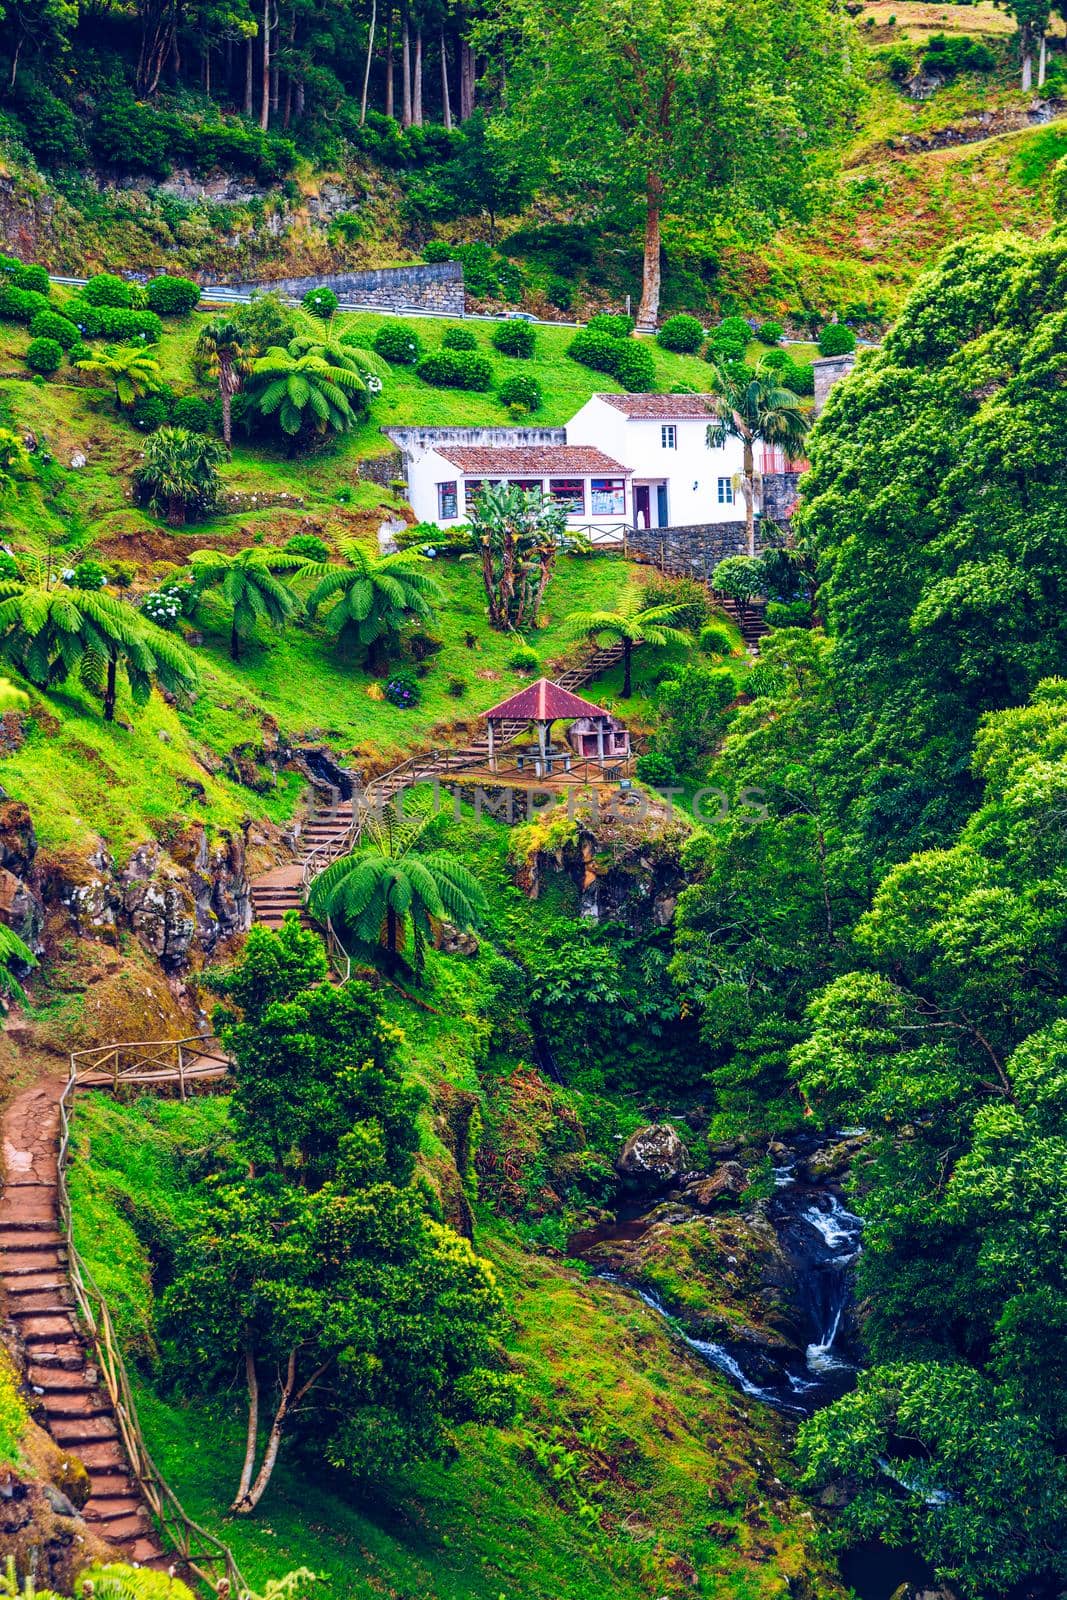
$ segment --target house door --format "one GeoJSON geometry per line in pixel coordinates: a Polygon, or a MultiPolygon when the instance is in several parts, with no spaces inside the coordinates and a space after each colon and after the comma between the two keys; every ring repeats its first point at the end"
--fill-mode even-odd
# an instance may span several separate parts
{"type": "Polygon", "coordinates": [[[662,528],[669,526],[667,487],[666,483],[661,483],[656,486],[657,506],[657,526],[662,528]]]}
{"type": "Polygon", "coordinates": [[[646,484],[634,485],[634,522],[635,528],[650,528],[651,524],[650,493],[650,486],[646,484]]]}

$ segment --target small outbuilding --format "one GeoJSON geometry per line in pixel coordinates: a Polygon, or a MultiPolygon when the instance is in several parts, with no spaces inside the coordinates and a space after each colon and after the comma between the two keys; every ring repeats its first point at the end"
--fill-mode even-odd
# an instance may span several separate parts
{"type": "Polygon", "coordinates": [[[487,711],[489,767],[496,771],[497,751],[516,723],[527,723],[536,730],[537,743],[534,764],[536,776],[550,775],[557,764],[569,771],[572,753],[601,765],[629,755],[629,733],[609,712],[544,677],[487,711]],[[552,745],[552,727],[558,721],[570,723],[563,744],[552,745]]]}

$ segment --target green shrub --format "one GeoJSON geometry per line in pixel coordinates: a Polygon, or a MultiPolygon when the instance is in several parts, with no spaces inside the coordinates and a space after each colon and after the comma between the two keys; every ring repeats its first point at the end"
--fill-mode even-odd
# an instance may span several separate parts
{"type": "Polygon", "coordinates": [[[161,337],[163,329],[160,317],[153,311],[90,304],[82,301],[71,301],[65,312],[88,338],[102,337],[108,340],[155,343],[161,337]]]}
{"type": "Polygon", "coordinates": [[[472,329],[461,326],[450,326],[444,332],[441,342],[441,348],[449,350],[462,351],[474,351],[477,347],[477,338],[472,329]]]}
{"type": "Polygon", "coordinates": [[[737,342],[741,342],[747,347],[753,336],[750,325],[744,317],[734,315],[723,318],[720,322],[711,332],[710,337],[714,339],[716,335],[737,342]]]}
{"type": "Polygon", "coordinates": [[[416,374],[423,381],[435,387],[448,387],[474,391],[486,391],[491,388],[493,380],[492,366],[487,357],[475,351],[446,349],[441,349],[427,353],[416,365],[416,374]]]}
{"type": "Polygon", "coordinates": [[[784,328],[779,322],[769,321],[762,324],[758,330],[757,337],[761,343],[771,346],[779,345],[784,335],[784,328]]]}
{"type": "Polygon", "coordinates": [[[25,358],[27,366],[33,371],[47,375],[55,372],[63,360],[63,347],[57,340],[46,337],[39,337],[32,340],[27,349],[25,358]]]}
{"type": "Polygon", "coordinates": [[[726,656],[732,654],[734,647],[733,637],[725,626],[714,623],[709,623],[701,629],[699,636],[699,648],[703,654],[726,656]]]}
{"type": "Polygon", "coordinates": [[[198,396],[187,396],[176,400],[170,410],[170,420],[173,425],[194,433],[211,434],[218,431],[216,420],[216,404],[198,396]]]}
{"type": "Polygon", "coordinates": [[[707,343],[703,353],[706,360],[711,363],[721,364],[733,361],[743,363],[747,349],[747,343],[722,335],[716,330],[707,343]]]}
{"type": "Polygon", "coordinates": [[[587,330],[603,333],[615,339],[622,339],[627,337],[633,332],[634,322],[632,318],[623,314],[599,313],[589,319],[586,325],[587,330]]]}
{"type": "Polygon", "coordinates": [[[85,559],[76,566],[67,581],[71,587],[89,591],[98,590],[106,586],[108,579],[107,569],[99,562],[92,559],[85,559]]]}
{"type": "Polygon", "coordinates": [[[628,392],[646,392],[653,387],[655,379],[655,368],[652,353],[646,345],[630,340],[618,341],[619,347],[614,368],[614,377],[628,392]]]}
{"type": "Polygon", "coordinates": [[[568,357],[592,369],[613,374],[622,340],[598,329],[584,328],[577,333],[567,346],[566,353],[568,357]]]}
{"type": "Polygon", "coordinates": [[[765,352],[761,358],[760,365],[773,372],[780,373],[790,364],[791,359],[787,351],[781,348],[774,348],[765,352]]]}
{"type": "Polygon", "coordinates": [[[334,291],[326,286],[320,286],[306,292],[301,303],[306,312],[327,321],[336,312],[339,302],[338,297],[334,291]]]}
{"type": "Polygon", "coordinates": [[[657,341],[663,349],[677,353],[694,353],[698,351],[704,338],[703,326],[697,317],[686,314],[678,314],[664,322],[657,335],[657,341]]]}
{"type": "Polygon", "coordinates": [[[823,330],[819,337],[818,346],[821,355],[827,357],[851,353],[856,347],[856,339],[851,329],[842,323],[830,323],[823,330]]]}
{"type": "Polygon", "coordinates": [[[765,608],[765,619],[771,627],[803,627],[809,625],[811,618],[811,610],[807,600],[798,600],[790,602],[770,601],[765,608]]]}
{"type": "Polygon", "coordinates": [[[93,276],[79,292],[79,298],[89,305],[99,306],[131,308],[131,286],[116,275],[109,273],[101,273],[93,276]]]}
{"type": "Polygon", "coordinates": [[[28,323],[38,314],[51,308],[47,297],[39,292],[21,289],[11,282],[0,283],[0,319],[28,323]]]}
{"type": "Polygon", "coordinates": [[[15,557],[7,552],[0,550],[0,579],[9,580],[18,579],[21,575],[21,569],[19,563],[15,557]]]}
{"type": "Polygon", "coordinates": [[[530,647],[524,644],[518,644],[507,657],[506,664],[509,669],[529,675],[538,671],[540,667],[540,659],[535,651],[530,647]]]}
{"type": "Polygon", "coordinates": [[[972,36],[935,34],[930,36],[920,60],[924,70],[950,77],[961,71],[990,72],[996,65],[996,56],[983,41],[972,36]]]}
{"type": "Polygon", "coordinates": [[[635,766],[636,775],[640,781],[654,788],[663,789],[677,787],[679,783],[679,775],[671,759],[663,754],[652,751],[638,757],[635,766]]]}
{"type": "Polygon", "coordinates": [[[423,249],[423,260],[428,264],[439,264],[453,259],[452,247],[444,240],[430,240],[423,249]]]}
{"type": "Polygon", "coordinates": [[[297,534],[288,539],[283,547],[286,552],[298,555],[310,561],[323,562],[330,560],[331,552],[329,545],[323,539],[311,534],[297,534]]]}
{"type": "Polygon", "coordinates": [[[399,322],[388,322],[379,329],[374,338],[374,350],[380,356],[392,364],[415,365],[422,353],[422,345],[418,331],[407,323],[399,322]]]}
{"type": "Polygon", "coordinates": [[[449,696],[458,699],[465,697],[469,687],[468,682],[464,677],[453,675],[447,679],[446,689],[449,696]]]}
{"type": "Polygon", "coordinates": [[[49,309],[37,313],[30,322],[29,331],[33,338],[44,338],[56,341],[64,350],[69,351],[79,342],[80,335],[77,326],[66,317],[49,309]]]}
{"type": "Polygon", "coordinates": [[[574,286],[569,280],[557,274],[550,274],[546,282],[544,293],[548,303],[557,309],[567,311],[572,309],[574,302],[574,286]]]}
{"type": "Polygon", "coordinates": [[[171,276],[164,274],[150,280],[146,288],[147,306],[160,316],[180,316],[190,313],[199,302],[201,295],[200,286],[190,279],[179,276],[171,276]]]}
{"type": "Polygon", "coordinates": [[[151,393],[140,396],[134,403],[129,414],[133,426],[143,433],[150,433],[166,425],[170,419],[170,410],[166,396],[160,393],[151,393]]]}
{"type": "Polygon", "coordinates": [[[520,373],[507,378],[501,384],[498,392],[501,402],[506,406],[521,405],[531,412],[539,410],[543,402],[542,390],[538,380],[530,374],[520,373]]]}
{"type": "Polygon", "coordinates": [[[532,358],[535,352],[536,342],[535,329],[528,323],[517,318],[497,324],[491,336],[491,341],[494,347],[503,354],[514,358],[527,359],[532,358]]]}
{"type": "Polygon", "coordinates": [[[51,290],[47,270],[42,264],[19,264],[11,274],[11,280],[17,288],[42,294],[47,296],[51,290]]]}
{"type": "Polygon", "coordinates": [[[809,396],[814,394],[814,365],[809,362],[798,363],[790,359],[781,370],[780,379],[781,385],[799,396],[809,396]]]}

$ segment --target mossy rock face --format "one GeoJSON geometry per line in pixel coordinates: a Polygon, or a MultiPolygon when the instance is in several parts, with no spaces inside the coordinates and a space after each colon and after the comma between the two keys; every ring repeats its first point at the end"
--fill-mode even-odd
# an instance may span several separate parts
{"type": "Polygon", "coordinates": [[[85,1506],[91,1496],[92,1486],[89,1474],[84,1464],[75,1454],[64,1454],[57,1462],[50,1481],[79,1510],[85,1506]]]}

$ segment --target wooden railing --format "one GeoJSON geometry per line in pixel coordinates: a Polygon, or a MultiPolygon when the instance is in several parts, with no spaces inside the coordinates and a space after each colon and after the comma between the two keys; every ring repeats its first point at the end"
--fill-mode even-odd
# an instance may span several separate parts
{"type": "MultiPolygon", "coordinates": [[[[99,1076],[95,1061],[114,1058],[113,1081],[124,1083],[182,1082],[181,1062],[195,1044],[197,1056],[212,1058],[218,1053],[208,1048],[213,1041],[188,1038],[183,1040],[139,1042],[72,1053],[70,1075],[59,1102],[60,1136],[58,1156],[57,1197],[60,1224],[68,1256],[67,1271],[80,1319],[93,1346],[97,1364],[111,1404],[130,1469],[163,1543],[174,1549],[176,1558],[215,1592],[223,1593],[223,1579],[234,1596],[246,1596],[250,1591],[228,1546],[190,1517],[156,1465],[145,1442],[110,1309],[76,1246],[67,1178],[74,1098],[78,1087],[99,1076]],[[172,1063],[170,1079],[164,1077],[158,1063],[169,1059],[172,1063]],[[122,1069],[120,1058],[129,1051],[131,1061],[122,1069]],[[137,1072],[138,1064],[151,1069],[151,1076],[137,1072]]],[[[225,1056],[216,1058],[228,1066],[225,1056]]]]}
{"type": "Polygon", "coordinates": [[[189,1089],[199,1081],[216,1076],[228,1070],[230,1061],[209,1038],[193,1036],[184,1039],[161,1041],[128,1041],[80,1050],[71,1054],[71,1073],[75,1086],[107,1087],[114,1095],[123,1087],[176,1085],[182,1100],[187,1099],[189,1089]],[[199,1062],[204,1062],[203,1070],[196,1071],[199,1062]]]}

